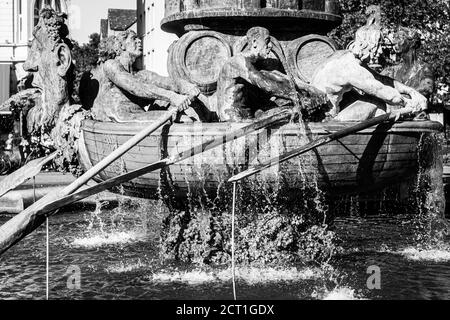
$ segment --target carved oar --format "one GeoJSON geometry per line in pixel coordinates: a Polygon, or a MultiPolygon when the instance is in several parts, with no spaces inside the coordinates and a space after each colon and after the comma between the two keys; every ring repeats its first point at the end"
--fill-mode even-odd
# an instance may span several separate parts
{"type": "Polygon", "coordinates": [[[392,122],[398,119],[399,115],[412,113],[410,108],[403,108],[395,112],[385,114],[359,123],[355,125],[330,134],[324,136],[312,141],[305,145],[297,149],[285,153],[278,157],[275,157],[265,162],[253,166],[229,179],[228,182],[233,183],[237,182],[256,174],[275,165],[279,164],[298,156],[318,147],[338,139],[382,123],[388,121],[392,122]]]}
{"type": "Polygon", "coordinates": [[[70,195],[77,190],[89,180],[100,172],[152,132],[169,120],[176,113],[170,112],[161,118],[158,123],[147,128],[131,139],[87,172],[73,183],[58,193],[48,195],[37,202],[16,216],[0,227],[0,254],[2,254],[44,222],[46,217],[51,215],[54,211],[63,206],[82,199],[111,187],[115,186],[171,164],[182,161],[197,154],[201,153],[268,126],[283,121],[287,121],[290,117],[290,112],[285,110],[274,115],[256,122],[225,135],[211,140],[191,149],[181,153],[174,157],[164,159],[141,169],[128,173],[106,181],[90,188],[83,190],[76,194],[71,196],[70,195]]]}
{"type": "Polygon", "coordinates": [[[37,175],[42,170],[43,166],[50,162],[56,157],[57,153],[56,152],[46,157],[39,158],[29,162],[25,165],[12,173],[5,178],[1,181],[0,190],[0,198],[8,192],[14,189],[33,177],[37,175]]]}
{"type": "Polygon", "coordinates": [[[113,178],[86,189],[80,191],[76,193],[62,198],[48,204],[41,209],[41,214],[53,211],[64,206],[68,205],[113,187],[134,179],[151,172],[177,163],[215,148],[256,131],[281,122],[287,122],[291,116],[289,112],[284,111],[233,131],[229,133],[210,140],[192,148],[182,152],[174,156],[166,158],[139,169],[133,171],[113,178]]]}
{"type": "Polygon", "coordinates": [[[41,225],[46,220],[46,214],[41,212],[41,209],[50,203],[60,198],[71,194],[76,191],[91,179],[110,165],[148,136],[166,123],[179,112],[176,108],[172,108],[151,125],[147,127],[126,142],[72,183],[60,191],[53,193],[47,195],[8,221],[0,227],[0,255],[7,250],[41,225]]]}

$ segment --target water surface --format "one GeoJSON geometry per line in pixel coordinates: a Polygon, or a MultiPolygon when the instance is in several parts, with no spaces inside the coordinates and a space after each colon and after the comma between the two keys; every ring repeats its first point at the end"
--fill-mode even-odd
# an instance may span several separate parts
{"type": "MultiPolygon", "coordinates": [[[[192,265],[162,264],[158,258],[158,240],[153,226],[135,212],[117,214],[117,211],[103,210],[94,214],[90,211],[65,212],[49,219],[50,238],[50,290],[49,299],[232,299],[231,271],[227,266],[212,268],[200,268],[192,265]],[[74,288],[69,273],[75,267],[81,271],[80,289],[74,288]]],[[[339,218],[334,227],[337,237],[336,241],[343,251],[332,259],[329,266],[285,266],[277,268],[240,266],[237,271],[237,295],[241,299],[450,299],[450,238],[424,250],[415,237],[414,219],[410,217],[390,217],[383,216],[368,218],[339,218]],[[378,266],[381,272],[381,290],[371,290],[367,288],[368,271],[369,266],[378,266]]],[[[0,258],[0,299],[46,299],[46,227],[42,227],[0,258]]],[[[4,223],[10,216],[0,216],[0,224],[4,223]]]]}

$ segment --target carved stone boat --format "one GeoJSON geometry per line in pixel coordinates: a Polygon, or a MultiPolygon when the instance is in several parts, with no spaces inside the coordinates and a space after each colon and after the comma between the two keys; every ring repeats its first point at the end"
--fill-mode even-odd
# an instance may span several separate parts
{"type": "MultiPolygon", "coordinates": [[[[419,154],[428,150],[419,150],[420,141],[430,135],[442,131],[441,123],[429,121],[409,121],[394,124],[385,124],[359,132],[313,150],[299,158],[292,159],[285,165],[264,171],[250,179],[264,179],[281,171],[291,177],[292,189],[298,187],[298,182],[313,173],[319,185],[334,193],[350,193],[381,189],[394,183],[401,183],[417,174],[419,154]]],[[[158,187],[164,178],[171,183],[178,197],[184,198],[191,184],[203,181],[206,191],[215,192],[219,184],[227,180],[232,174],[245,169],[249,166],[285,151],[297,148],[307,141],[354,124],[355,123],[329,122],[307,124],[308,138],[299,136],[299,126],[291,124],[273,128],[269,131],[260,131],[250,135],[227,143],[223,146],[196,156],[177,164],[170,166],[164,174],[159,171],[145,175],[124,185],[127,194],[148,198],[152,198],[158,195],[158,187]],[[266,148],[272,145],[272,151],[266,148]]],[[[147,138],[123,157],[96,177],[99,182],[144,166],[166,157],[188,149],[208,140],[245,125],[241,123],[201,123],[197,124],[179,124],[167,125],[147,138]]],[[[83,123],[80,144],[80,158],[82,164],[87,170],[148,124],[144,123],[115,123],[99,122],[88,120],[83,123]]]]}

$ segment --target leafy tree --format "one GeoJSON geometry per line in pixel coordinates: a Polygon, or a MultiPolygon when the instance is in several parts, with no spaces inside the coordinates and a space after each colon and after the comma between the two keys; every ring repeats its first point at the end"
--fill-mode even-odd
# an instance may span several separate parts
{"type": "Polygon", "coordinates": [[[365,10],[370,5],[380,5],[382,12],[382,21],[386,32],[394,30],[399,26],[414,28],[420,32],[422,40],[422,46],[419,52],[419,58],[433,66],[436,74],[437,92],[433,100],[436,103],[450,104],[450,95],[449,91],[450,81],[450,0],[338,0],[340,5],[343,21],[342,25],[331,32],[330,36],[344,49],[354,37],[356,30],[366,23],[365,10]]]}
{"type": "Polygon", "coordinates": [[[98,59],[98,49],[101,39],[99,33],[94,33],[89,36],[89,42],[80,46],[75,40],[73,43],[73,48],[72,52],[75,66],[75,75],[74,88],[72,97],[74,101],[73,102],[80,105],[79,90],[80,82],[82,77],[85,72],[89,72],[96,66],[98,59]]]}

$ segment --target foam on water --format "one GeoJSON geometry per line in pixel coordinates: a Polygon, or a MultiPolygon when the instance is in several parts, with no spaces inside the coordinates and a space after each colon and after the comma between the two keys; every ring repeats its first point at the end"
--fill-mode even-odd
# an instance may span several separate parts
{"type": "Polygon", "coordinates": [[[104,246],[125,244],[130,243],[141,241],[145,239],[145,234],[138,232],[114,232],[110,233],[100,233],[95,235],[91,235],[86,237],[76,238],[73,241],[71,245],[75,247],[91,248],[95,248],[104,246]]]}
{"type": "MultiPolygon", "coordinates": [[[[247,268],[240,268],[236,269],[236,277],[238,281],[243,281],[250,285],[275,282],[292,282],[304,280],[318,279],[324,275],[320,269],[307,268],[303,269],[292,268],[288,269],[260,268],[249,267],[247,268]]],[[[213,282],[224,282],[231,281],[232,277],[231,269],[224,269],[226,270],[214,271],[208,271],[197,270],[181,272],[161,272],[153,274],[148,277],[149,281],[166,283],[169,282],[180,282],[190,284],[201,284],[213,282]]]]}
{"type": "Polygon", "coordinates": [[[354,289],[346,287],[339,287],[339,286],[330,291],[326,291],[326,292],[319,295],[316,297],[322,300],[364,300],[354,289]]]}
{"type": "Polygon", "coordinates": [[[151,266],[147,263],[143,263],[140,259],[136,262],[132,263],[128,263],[120,262],[116,264],[111,265],[106,268],[106,272],[111,273],[118,273],[118,274],[122,273],[126,273],[138,271],[140,270],[149,268],[151,266]]]}
{"type": "Polygon", "coordinates": [[[443,262],[450,261],[450,247],[445,248],[427,249],[422,249],[411,247],[398,252],[400,254],[409,260],[418,261],[424,261],[443,262]]]}

